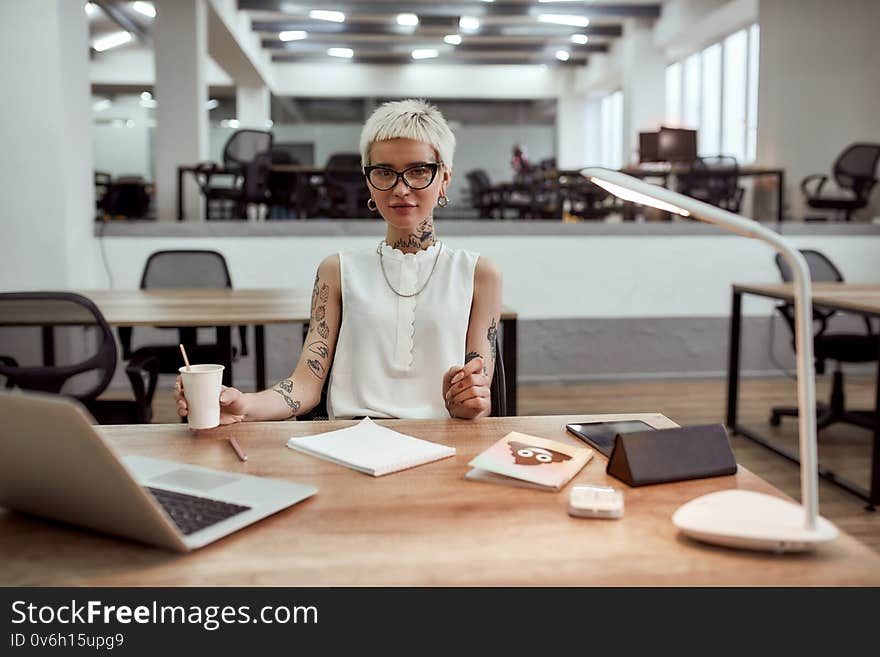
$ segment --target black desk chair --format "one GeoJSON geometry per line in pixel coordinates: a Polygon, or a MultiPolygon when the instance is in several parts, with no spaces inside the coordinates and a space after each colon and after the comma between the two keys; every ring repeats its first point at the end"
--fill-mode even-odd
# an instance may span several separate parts
{"type": "Polygon", "coordinates": [[[272,132],[256,130],[245,129],[234,132],[224,145],[222,172],[216,163],[208,162],[199,164],[195,173],[195,177],[206,200],[205,209],[205,220],[215,218],[211,211],[212,202],[222,202],[232,206],[231,218],[247,219],[247,203],[267,203],[269,196],[269,177],[271,173],[273,137],[272,132]],[[212,180],[219,175],[232,177],[231,183],[224,186],[212,184],[212,180]]]}
{"type": "Polygon", "coordinates": [[[834,210],[842,214],[845,221],[850,221],[852,213],[866,206],[869,201],[871,190],[878,181],[875,173],[880,155],[880,144],[872,143],[857,143],[849,146],[839,155],[833,166],[832,174],[839,189],[837,194],[823,193],[823,188],[828,180],[828,176],[821,174],[812,174],[802,180],[801,188],[805,196],[807,205],[812,208],[834,210]]]}
{"type": "Polygon", "coordinates": [[[327,211],[330,217],[349,218],[369,218],[370,213],[366,205],[370,195],[367,184],[361,164],[361,157],[359,153],[337,153],[330,156],[326,164],[324,181],[326,198],[328,204],[327,211]]]}
{"type": "MultiPolygon", "coordinates": [[[[501,355],[500,342],[496,338],[496,356],[493,379],[490,386],[491,400],[491,416],[496,417],[507,416],[506,387],[506,378],[503,361],[501,355]]],[[[327,404],[327,396],[330,376],[328,375],[323,386],[319,403],[309,412],[296,418],[297,420],[302,421],[329,420],[329,415],[327,404]]],[[[308,324],[303,324],[303,339],[306,339],[308,332],[308,324]]]]}
{"type": "Polygon", "coordinates": [[[678,176],[678,188],[679,192],[729,211],[735,213],[739,213],[745,189],[739,186],[739,175],[737,159],[731,156],[719,155],[718,156],[700,157],[693,161],[688,172],[678,176]]]}
{"type": "Polygon", "coordinates": [[[82,402],[100,424],[149,423],[152,417],[151,405],[158,377],[158,360],[147,356],[132,358],[126,366],[126,372],[132,387],[135,399],[109,400],[97,398],[107,389],[117,366],[117,347],[112,330],[99,310],[89,298],[69,292],[18,292],[0,294],[0,334],[5,354],[0,359],[0,376],[6,377],[6,387],[70,396],[82,402]],[[56,363],[56,345],[63,346],[58,355],[64,363],[56,363]],[[42,365],[24,364],[40,360],[41,355],[42,365]]]}
{"type": "MultiPolygon", "coordinates": [[[[221,288],[232,288],[232,282],[225,258],[219,252],[208,250],[166,250],[155,252],[149,256],[144,268],[140,284],[140,289],[221,288]]],[[[198,343],[197,327],[168,328],[178,332],[178,341],[168,345],[143,345],[132,351],[133,327],[119,327],[119,332],[124,358],[139,358],[154,357],[158,362],[158,372],[165,374],[177,374],[182,363],[178,344],[184,344],[190,363],[222,363],[225,357],[216,341],[212,343],[198,343]]],[[[247,356],[247,330],[245,326],[239,326],[240,354],[247,356]]],[[[233,358],[239,353],[233,346],[233,358]]]]}
{"type": "Polygon", "coordinates": [[[493,214],[499,207],[499,200],[495,192],[492,187],[491,179],[486,171],[482,169],[476,169],[466,173],[466,179],[468,183],[468,188],[469,200],[472,207],[477,210],[480,218],[491,218],[493,214]]]}
{"type": "Polygon", "coordinates": [[[108,183],[105,192],[101,198],[100,207],[105,217],[131,219],[142,219],[148,216],[152,199],[151,194],[152,185],[148,184],[141,176],[120,176],[108,183]]]}
{"type": "MultiPolygon", "coordinates": [[[[833,376],[830,404],[817,404],[817,428],[821,429],[837,422],[851,423],[872,430],[878,419],[873,411],[846,411],[845,406],[844,381],[841,363],[860,363],[877,361],[880,356],[878,345],[880,338],[874,331],[870,319],[864,318],[866,329],[865,333],[827,333],[828,321],[837,312],[814,308],[813,319],[820,325],[814,336],[814,355],[817,374],[825,374],[825,360],[838,361],[833,376]]],[[[812,281],[843,282],[843,275],[823,253],[813,250],[801,250],[809,266],[812,281]]],[[[786,302],[776,307],[791,330],[793,349],[795,338],[794,305],[786,302]]],[[[770,425],[779,426],[782,416],[798,416],[798,408],[786,407],[774,407],[771,412],[770,425]]],[[[790,269],[778,253],[774,259],[784,282],[791,282],[793,278],[790,269]]]]}

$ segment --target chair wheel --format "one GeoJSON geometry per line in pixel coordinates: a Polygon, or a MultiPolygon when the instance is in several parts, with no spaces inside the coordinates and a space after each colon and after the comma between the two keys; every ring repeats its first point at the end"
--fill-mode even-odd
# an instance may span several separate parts
{"type": "Polygon", "coordinates": [[[771,426],[775,427],[780,426],[781,422],[781,420],[780,416],[774,413],[775,414],[771,414],[770,421],[771,426]]]}

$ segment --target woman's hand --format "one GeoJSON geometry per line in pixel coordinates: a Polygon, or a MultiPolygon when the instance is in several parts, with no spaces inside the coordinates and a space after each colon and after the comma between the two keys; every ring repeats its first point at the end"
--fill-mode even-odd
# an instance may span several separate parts
{"type": "MultiPolygon", "coordinates": [[[[244,393],[232,387],[221,386],[221,392],[219,400],[220,408],[220,425],[225,425],[243,421],[246,414],[244,393]]],[[[174,395],[177,405],[178,414],[182,417],[187,416],[188,412],[187,402],[184,391],[182,378],[178,375],[174,389],[174,395]]]]}
{"type": "Polygon", "coordinates": [[[475,357],[462,367],[452,367],[445,373],[443,381],[443,393],[447,409],[451,416],[466,419],[488,416],[491,410],[490,378],[483,373],[483,357],[475,357]]]}

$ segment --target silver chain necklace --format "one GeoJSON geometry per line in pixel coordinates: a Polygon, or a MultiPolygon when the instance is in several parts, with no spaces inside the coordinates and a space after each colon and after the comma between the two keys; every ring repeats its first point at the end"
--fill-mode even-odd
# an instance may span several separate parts
{"type": "Polygon", "coordinates": [[[442,247],[442,242],[436,240],[435,245],[438,247],[431,270],[425,282],[419,290],[411,294],[402,294],[395,289],[388,278],[387,273],[384,267],[384,260],[382,250],[382,246],[387,244],[386,240],[382,240],[377,247],[377,252],[380,257],[380,265],[383,275],[388,286],[397,296],[405,298],[410,298],[418,295],[425,289],[433,274],[437,264],[442,247]]]}

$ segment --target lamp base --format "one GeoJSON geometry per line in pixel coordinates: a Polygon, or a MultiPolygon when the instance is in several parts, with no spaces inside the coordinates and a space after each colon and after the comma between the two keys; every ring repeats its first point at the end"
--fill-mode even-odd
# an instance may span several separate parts
{"type": "Polygon", "coordinates": [[[690,501],[677,509],[672,518],[673,524],[689,537],[705,542],[735,548],[778,552],[801,552],[814,549],[818,544],[833,540],[838,534],[837,528],[824,518],[818,517],[815,528],[811,530],[805,527],[805,510],[802,506],[786,500],[765,494],[744,490],[726,490],[705,495],[690,501]]]}

